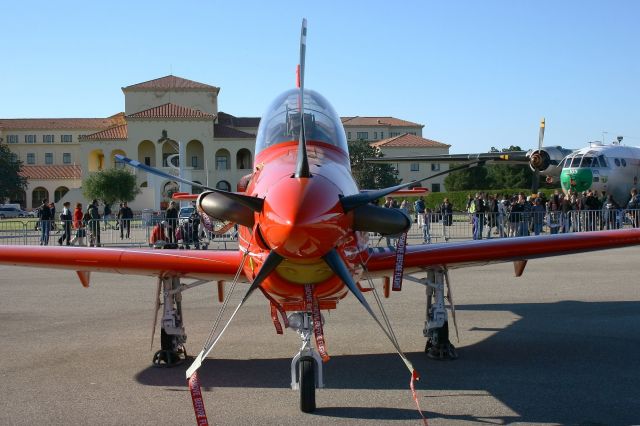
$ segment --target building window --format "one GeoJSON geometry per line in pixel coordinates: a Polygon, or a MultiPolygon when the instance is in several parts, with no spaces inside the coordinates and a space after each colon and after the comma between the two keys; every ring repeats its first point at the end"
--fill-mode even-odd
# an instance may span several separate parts
{"type": "Polygon", "coordinates": [[[440,185],[439,183],[432,183],[432,193],[441,192],[440,185]]]}
{"type": "Polygon", "coordinates": [[[374,133],[374,140],[377,140],[378,138],[378,133],[376,130],[374,133]]]}
{"type": "Polygon", "coordinates": [[[33,165],[33,163],[34,165],[36,160],[35,156],[35,153],[27,153],[27,164],[33,165]]]}
{"type": "Polygon", "coordinates": [[[402,133],[396,132],[390,132],[389,135],[389,137],[395,137],[400,135],[402,133]]]}
{"type": "Polygon", "coordinates": [[[64,143],[71,143],[72,141],[72,135],[61,135],[61,142],[64,143]]]}
{"type": "Polygon", "coordinates": [[[431,163],[431,171],[440,171],[440,163],[431,163]]]}
{"type": "Polygon", "coordinates": [[[384,132],[380,132],[380,139],[384,139],[384,132]]]}
{"type": "Polygon", "coordinates": [[[419,170],[419,163],[411,163],[410,168],[411,171],[414,172],[418,172],[419,170]]]}
{"type": "Polygon", "coordinates": [[[25,135],[25,143],[36,143],[36,135],[25,135]]]}
{"type": "Polygon", "coordinates": [[[18,161],[18,157],[17,154],[12,152],[11,154],[10,152],[10,160],[13,164],[14,163],[18,161]]]}
{"type": "Polygon", "coordinates": [[[149,156],[145,157],[144,158],[144,164],[147,166],[151,166],[151,157],[147,157],[149,156]]]}
{"type": "Polygon", "coordinates": [[[225,156],[217,156],[216,159],[216,169],[219,170],[227,170],[229,169],[228,164],[228,158],[225,156]]]}
{"type": "Polygon", "coordinates": [[[63,153],[63,157],[62,155],[63,160],[63,164],[71,164],[71,153],[63,153]]]}
{"type": "Polygon", "coordinates": [[[45,153],[45,164],[53,164],[53,153],[45,153]]]}
{"type": "Polygon", "coordinates": [[[196,156],[192,156],[191,161],[191,167],[196,168],[198,167],[198,157],[196,156]]]}
{"type": "Polygon", "coordinates": [[[7,138],[7,143],[11,144],[20,142],[19,141],[19,139],[18,135],[8,135],[7,138]]]}
{"type": "Polygon", "coordinates": [[[49,134],[47,135],[43,135],[43,143],[53,143],[54,141],[54,135],[49,134]]]}
{"type": "Polygon", "coordinates": [[[347,139],[350,140],[351,140],[352,136],[351,137],[351,132],[347,132],[347,139]]]}
{"type": "Polygon", "coordinates": [[[407,132],[412,135],[417,136],[417,134],[414,130],[414,132],[407,132]]]}
{"type": "Polygon", "coordinates": [[[357,139],[360,140],[368,140],[369,136],[368,137],[368,132],[357,132],[357,139]]]}

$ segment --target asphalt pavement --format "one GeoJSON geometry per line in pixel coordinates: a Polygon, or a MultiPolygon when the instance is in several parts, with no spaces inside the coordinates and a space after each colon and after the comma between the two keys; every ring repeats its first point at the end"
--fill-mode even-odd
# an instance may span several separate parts
{"type": "MultiPolygon", "coordinates": [[[[514,278],[511,263],[451,271],[460,340],[450,331],[460,357],[455,361],[434,361],[423,356],[424,289],[405,280],[403,291],[383,300],[401,346],[423,377],[417,385],[419,401],[431,425],[508,424],[547,424],[624,425],[640,423],[640,290],[637,269],[640,247],[530,261],[522,278],[514,278]]],[[[74,272],[0,266],[0,425],[46,424],[57,425],[188,425],[196,422],[184,375],[188,364],[170,370],[151,367],[150,339],[155,283],[154,279],[95,273],[89,290],[82,287],[74,272]]],[[[409,373],[386,339],[352,296],[342,301],[336,310],[326,314],[325,337],[331,359],[325,367],[326,388],[317,391],[317,410],[313,415],[299,412],[297,392],[290,389],[290,359],[299,349],[299,338],[292,330],[279,337],[275,332],[266,300],[257,292],[241,311],[200,371],[209,422],[220,425],[422,424],[409,390],[409,373]]],[[[205,285],[186,292],[183,299],[189,354],[197,354],[220,307],[215,286],[205,285]]],[[[230,296],[234,307],[244,291],[244,286],[230,296]]]]}

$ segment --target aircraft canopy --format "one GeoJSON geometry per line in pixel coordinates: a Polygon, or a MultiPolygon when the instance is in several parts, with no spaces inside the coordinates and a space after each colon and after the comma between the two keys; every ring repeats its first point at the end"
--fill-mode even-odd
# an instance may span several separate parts
{"type": "MultiPolygon", "coordinates": [[[[256,155],[264,149],[279,143],[299,140],[300,127],[299,89],[291,89],[278,96],[268,108],[261,120],[258,131],[255,151],[256,155]]],[[[327,143],[347,152],[347,144],[344,130],[340,118],[326,99],[317,92],[310,90],[304,90],[304,118],[306,142],[312,142],[317,141],[327,143]]]]}

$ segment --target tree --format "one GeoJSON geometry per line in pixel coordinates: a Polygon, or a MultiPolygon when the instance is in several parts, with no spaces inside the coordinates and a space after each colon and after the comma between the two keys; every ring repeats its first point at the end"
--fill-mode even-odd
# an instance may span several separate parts
{"type": "Polygon", "coordinates": [[[397,177],[397,172],[392,165],[379,163],[374,164],[365,162],[364,158],[378,158],[383,156],[379,149],[371,146],[367,142],[361,141],[348,142],[349,147],[352,175],[359,188],[366,189],[380,189],[398,184],[400,181],[397,177]]]}
{"type": "Polygon", "coordinates": [[[89,174],[91,175],[84,181],[82,186],[84,196],[90,199],[100,199],[106,204],[110,205],[120,201],[131,202],[140,191],[137,185],[135,175],[121,168],[113,168],[89,174]]]}
{"type": "Polygon", "coordinates": [[[27,185],[27,178],[20,175],[19,173],[23,164],[11,151],[8,146],[4,144],[0,144],[0,203],[6,198],[15,197],[15,194],[26,189],[27,185]]]}
{"type": "MultiPolygon", "coordinates": [[[[486,167],[482,166],[478,166],[454,172],[447,175],[444,182],[447,191],[457,191],[481,189],[486,189],[490,188],[491,183],[488,177],[488,171],[486,167]]],[[[450,164],[450,168],[458,167],[460,164],[450,164]]]]}

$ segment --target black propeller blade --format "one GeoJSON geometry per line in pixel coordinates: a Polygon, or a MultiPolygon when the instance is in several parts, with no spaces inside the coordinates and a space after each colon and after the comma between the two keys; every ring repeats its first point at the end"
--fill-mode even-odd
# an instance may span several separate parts
{"type": "Polygon", "coordinates": [[[358,207],[362,206],[396,191],[416,185],[418,183],[457,171],[485,164],[484,161],[475,161],[470,163],[444,171],[421,179],[378,190],[363,192],[357,194],[346,196],[340,199],[340,201],[345,213],[358,207]]]}

